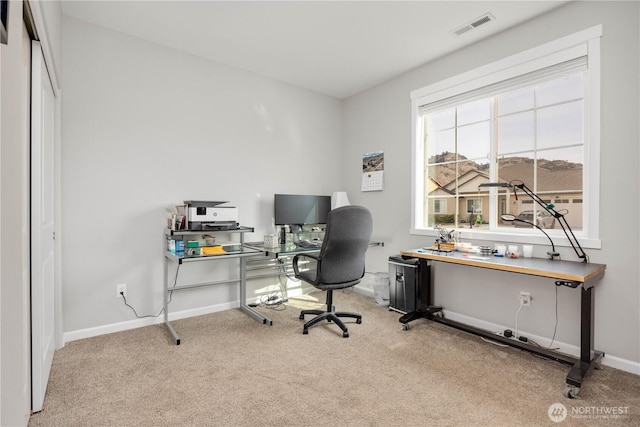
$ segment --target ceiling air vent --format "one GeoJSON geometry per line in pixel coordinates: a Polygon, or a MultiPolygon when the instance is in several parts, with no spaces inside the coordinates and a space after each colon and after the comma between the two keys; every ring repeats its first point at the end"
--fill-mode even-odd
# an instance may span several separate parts
{"type": "Polygon", "coordinates": [[[480,26],[487,23],[495,20],[495,17],[489,13],[483,15],[451,31],[455,34],[459,36],[480,26]]]}

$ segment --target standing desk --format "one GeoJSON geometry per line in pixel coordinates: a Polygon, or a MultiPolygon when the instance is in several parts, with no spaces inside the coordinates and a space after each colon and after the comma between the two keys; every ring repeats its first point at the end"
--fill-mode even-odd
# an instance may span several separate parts
{"type": "Polygon", "coordinates": [[[421,286],[419,290],[420,308],[401,317],[400,321],[407,330],[409,321],[421,318],[425,318],[443,324],[554,360],[572,367],[566,379],[565,397],[572,398],[577,396],[585,376],[591,368],[598,368],[604,353],[593,349],[593,309],[594,303],[593,288],[603,277],[606,265],[580,262],[553,260],[538,258],[511,258],[488,256],[480,256],[455,252],[446,253],[421,249],[401,251],[404,258],[419,258],[422,269],[421,286]],[[429,262],[442,262],[464,266],[516,273],[555,279],[555,285],[573,288],[580,288],[581,298],[580,331],[580,357],[576,358],[562,353],[498,335],[492,332],[445,318],[438,314],[443,308],[431,305],[431,293],[432,287],[429,269],[429,262]]]}

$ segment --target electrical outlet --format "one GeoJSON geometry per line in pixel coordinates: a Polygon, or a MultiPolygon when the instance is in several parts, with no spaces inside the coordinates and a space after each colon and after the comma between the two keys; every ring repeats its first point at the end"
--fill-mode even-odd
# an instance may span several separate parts
{"type": "Polygon", "coordinates": [[[116,296],[119,298],[125,297],[127,296],[127,285],[125,284],[117,284],[116,287],[116,292],[117,292],[116,296]]]}
{"type": "Polygon", "coordinates": [[[520,302],[522,306],[530,307],[531,305],[531,296],[529,292],[527,292],[521,291],[519,296],[520,302]]]}

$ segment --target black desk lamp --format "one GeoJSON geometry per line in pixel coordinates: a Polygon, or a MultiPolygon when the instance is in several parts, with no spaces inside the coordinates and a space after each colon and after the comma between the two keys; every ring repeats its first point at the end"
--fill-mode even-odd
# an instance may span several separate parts
{"type": "Polygon", "coordinates": [[[548,238],[550,242],[552,247],[552,251],[548,251],[547,254],[550,260],[554,260],[555,257],[559,257],[561,255],[557,252],[556,252],[554,243],[548,234],[540,227],[538,225],[528,221],[520,219],[515,216],[511,214],[504,214],[500,216],[502,220],[510,222],[520,222],[528,224],[533,226],[541,231],[548,238]]]}
{"type": "MultiPolygon", "coordinates": [[[[516,199],[517,201],[517,196],[516,189],[520,189],[557,220],[578,257],[584,262],[588,262],[588,257],[580,245],[565,217],[566,212],[563,213],[556,211],[554,205],[545,203],[541,198],[525,185],[523,181],[519,180],[513,180],[508,182],[488,183],[480,184],[478,188],[485,187],[494,187],[513,188],[516,199]]],[[[553,253],[555,253],[555,248],[552,241],[553,253]]],[[[542,229],[536,225],[535,226],[542,231],[542,229]]],[[[550,255],[552,260],[553,256],[550,255]]]]}

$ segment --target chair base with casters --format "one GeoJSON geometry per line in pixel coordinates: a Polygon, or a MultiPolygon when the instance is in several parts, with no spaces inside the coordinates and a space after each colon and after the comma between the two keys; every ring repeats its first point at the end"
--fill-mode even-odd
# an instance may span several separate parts
{"type": "Polygon", "coordinates": [[[308,334],[308,329],[312,326],[325,320],[329,322],[332,322],[339,326],[343,332],[343,337],[345,338],[349,337],[348,327],[339,319],[342,317],[355,318],[357,324],[361,324],[362,320],[362,316],[358,313],[346,312],[336,312],[332,302],[332,290],[326,290],[327,294],[326,301],[327,307],[326,311],[324,310],[311,309],[307,310],[302,310],[299,317],[300,320],[304,320],[305,315],[317,315],[315,317],[304,324],[303,329],[303,334],[308,334]]]}

